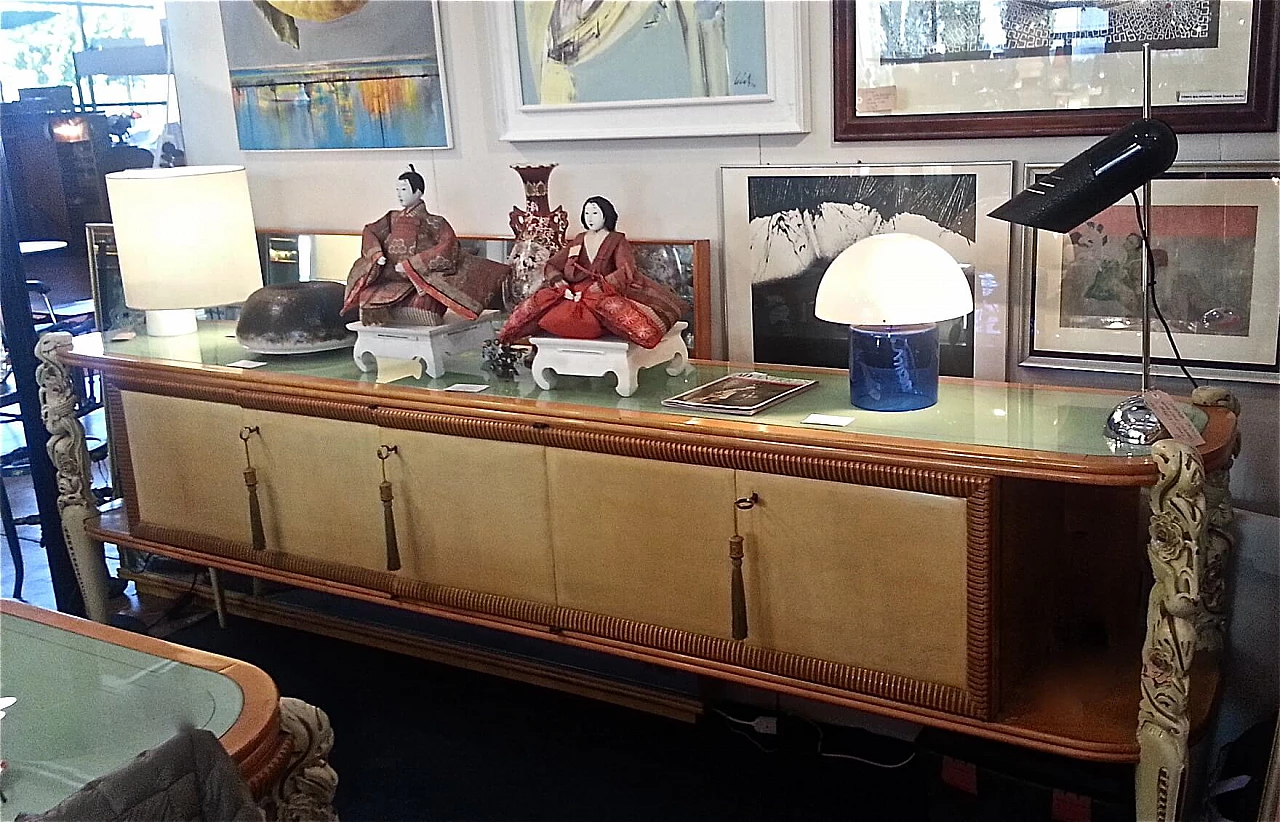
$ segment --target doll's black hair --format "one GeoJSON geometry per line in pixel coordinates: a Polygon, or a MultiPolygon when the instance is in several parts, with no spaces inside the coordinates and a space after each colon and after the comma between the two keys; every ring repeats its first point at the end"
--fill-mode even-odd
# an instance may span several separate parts
{"type": "Polygon", "coordinates": [[[595,203],[601,210],[604,217],[604,226],[607,231],[615,231],[618,218],[617,211],[609,200],[600,196],[591,196],[584,202],[580,216],[580,221],[585,229],[585,209],[588,204],[595,203]]]}
{"type": "Polygon", "coordinates": [[[413,164],[408,165],[409,170],[401,174],[397,179],[409,182],[412,191],[420,194],[425,191],[425,182],[423,177],[414,168],[413,164]]]}

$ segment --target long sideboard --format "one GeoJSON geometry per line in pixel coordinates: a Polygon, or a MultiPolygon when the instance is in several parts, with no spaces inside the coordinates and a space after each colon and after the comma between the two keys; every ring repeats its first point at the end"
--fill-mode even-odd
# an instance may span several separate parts
{"type": "Polygon", "coordinates": [[[1230,545],[1228,471],[1237,446],[1235,400],[1221,391],[1201,391],[1184,408],[1206,440],[1199,448],[1166,439],[1150,449],[1112,445],[1101,433],[1114,393],[944,379],[937,407],[902,415],[851,409],[844,371],[768,369],[819,381],[815,388],[755,416],[701,415],[662,406],[660,400],[745,367],[697,360],[682,375],[646,370],[635,396],[619,398],[605,379],[563,378],[555,391],[539,390],[528,374],[501,381],[464,356],[444,378],[378,382],[342,352],[276,359],[257,369],[231,366],[247,356],[225,324],[206,323],[197,336],[106,342],[99,336],[45,335],[38,349],[49,446],[59,472],[63,521],[91,616],[106,619],[103,541],[276,581],[1089,760],[1138,762],[1139,818],[1177,819],[1185,779],[1188,739],[1211,712],[1224,627],[1222,570],[1230,545]],[[88,495],[87,464],[69,368],[102,374],[124,509],[100,513],[88,495]],[[811,414],[852,418],[841,428],[813,424],[811,414]],[[454,382],[486,382],[482,394],[448,391],[454,382]]]}

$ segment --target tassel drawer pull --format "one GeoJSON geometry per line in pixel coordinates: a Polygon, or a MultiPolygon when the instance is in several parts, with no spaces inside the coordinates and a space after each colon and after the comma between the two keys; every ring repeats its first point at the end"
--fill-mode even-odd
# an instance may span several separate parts
{"type": "Polygon", "coordinates": [[[386,475],[386,460],[394,453],[398,453],[398,446],[379,446],[377,456],[381,463],[382,473],[382,480],[379,487],[380,498],[383,506],[385,535],[387,555],[387,570],[392,571],[398,571],[401,567],[393,507],[394,500],[392,486],[386,475]]]}
{"type": "Polygon", "coordinates": [[[729,554],[731,566],[731,591],[732,639],[737,640],[745,640],[748,634],[747,619],[744,584],[742,571],[743,549],[743,538],[736,534],[730,538],[729,549],[729,554]]]}
{"type": "MultiPolygon", "coordinates": [[[[748,625],[742,564],[744,556],[744,538],[737,533],[735,515],[735,532],[729,541],[729,556],[731,568],[731,635],[733,640],[745,640],[748,635],[748,625]]],[[[755,492],[748,497],[739,498],[734,501],[735,508],[744,511],[753,509],[760,498],[755,492]]]]}
{"type": "Polygon", "coordinates": [[[249,438],[255,434],[260,435],[260,430],[258,426],[246,426],[241,429],[239,436],[245,448],[246,465],[243,474],[248,496],[248,506],[252,548],[257,551],[263,551],[266,547],[265,533],[262,519],[260,503],[258,495],[258,483],[256,471],[252,465],[249,446],[249,438]]]}

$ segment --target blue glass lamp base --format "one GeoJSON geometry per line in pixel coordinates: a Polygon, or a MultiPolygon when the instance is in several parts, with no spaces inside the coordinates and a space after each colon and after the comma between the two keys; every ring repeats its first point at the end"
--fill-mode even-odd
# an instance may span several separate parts
{"type": "Polygon", "coordinates": [[[850,388],[851,403],[856,407],[876,411],[907,411],[927,408],[937,403],[939,363],[937,326],[933,323],[907,326],[850,326],[849,347],[850,388]]]}

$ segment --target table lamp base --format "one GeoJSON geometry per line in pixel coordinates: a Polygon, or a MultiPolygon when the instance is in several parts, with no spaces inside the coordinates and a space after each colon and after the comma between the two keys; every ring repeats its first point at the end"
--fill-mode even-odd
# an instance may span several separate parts
{"type": "Polygon", "coordinates": [[[1106,434],[1109,438],[1120,442],[1137,445],[1150,445],[1159,440],[1169,437],[1169,433],[1150,407],[1142,395],[1135,395],[1124,400],[1111,411],[1106,423],[1106,434]]]}
{"type": "Polygon", "coordinates": [[[906,411],[927,408],[937,403],[939,362],[937,327],[935,323],[900,326],[850,326],[849,336],[850,397],[853,406],[875,411],[906,411]]]}
{"type": "Polygon", "coordinates": [[[175,336],[195,333],[197,329],[196,313],[194,309],[173,309],[169,310],[145,310],[147,336],[155,337],[175,336]]]}

